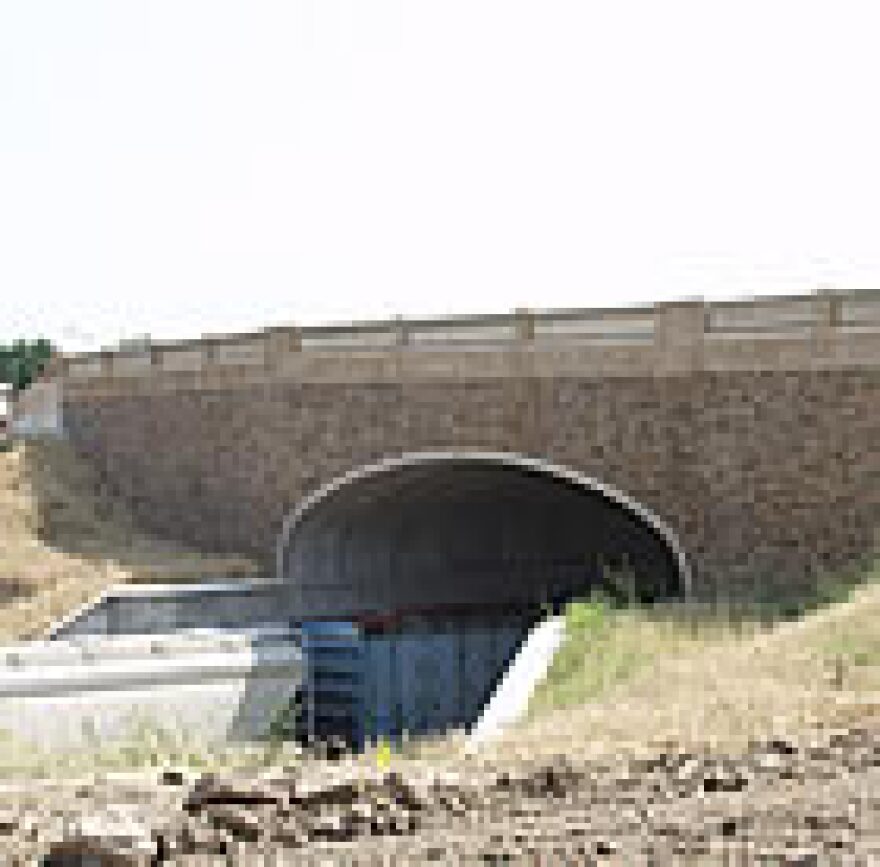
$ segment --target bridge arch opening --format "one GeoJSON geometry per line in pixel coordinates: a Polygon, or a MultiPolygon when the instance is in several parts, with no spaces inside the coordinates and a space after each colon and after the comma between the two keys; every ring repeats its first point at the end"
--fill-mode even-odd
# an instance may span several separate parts
{"type": "Polygon", "coordinates": [[[573,470],[534,458],[508,453],[466,452],[432,452],[400,455],[347,472],[307,497],[286,519],[278,540],[277,567],[286,605],[294,620],[339,619],[363,620],[404,617],[457,616],[476,612],[535,610],[585,596],[599,588],[645,602],[688,595],[690,575],[687,559],[673,531],[656,515],[621,492],[573,470]]]}

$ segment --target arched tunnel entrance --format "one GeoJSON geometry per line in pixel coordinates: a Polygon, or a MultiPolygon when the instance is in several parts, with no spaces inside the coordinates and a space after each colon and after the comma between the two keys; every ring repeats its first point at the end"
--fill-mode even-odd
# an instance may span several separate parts
{"type": "Polygon", "coordinates": [[[670,529],[657,517],[621,493],[570,470],[537,460],[508,454],[427,453],[394,458],[344,475],[308,498],[289,517],[282,532],[278,552],[278,571],[296,618],[347,618],[403,612],[462,611],[484,607],[522,606],[562,601],[587,594],[604,583],[609,592],[629,592],[642,602],[684,595],[689,581],[687,561],[670,529]],[[632,585],[620,587],[620,573],[628,573],[632,585]]]}
{"type": "Polygon", "coordinates": [[[686,559],[670,529],[657,517],[621,493],[566,468],[518,455],[479,453],[423,453],[392,458],[348,473],[308,497],[286,520],[278,545],[278,572],[287,611],[313,640],[314,658],[335,624],[346,626],[339,634],[367,636],[366,680],[373,680],[360,697],[372,708],[359,714],[387,719],[381,731],[428,731],[454,724],[470,725],[541,612],[599,589],[643,603],[687,594],[689,577],[686,559]],[[416,696],[429,683],[433,694],[416,696]]]}

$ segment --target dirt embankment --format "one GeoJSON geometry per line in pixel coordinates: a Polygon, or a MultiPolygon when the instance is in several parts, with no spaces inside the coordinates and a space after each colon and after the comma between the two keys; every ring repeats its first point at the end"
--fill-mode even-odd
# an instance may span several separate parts
{"type": "Polygon", "coordinates": [[[86,463],[78,459],[66,443],[49,440],[30,440],[13,444],[0,453],[0,642],[39,637],[52,622],[94,597],[110,584],[132,582],[188,582],[256,575],[256,566],[245,557],[209,556],[139,532],[124,504],[109,494],[99,478],[86,463]]]}
{"type": "Polygon", "coordinates": [[[0,816],[0,840],[10,864],[195,864],[276,865],[304,863],[681,863],[868,864],[880,859],[880,729],[854,728],[818,732],[799,741],[776,738],[754,743],[739,753],[670,749],[614,762],[573,762],[567,758],[470,769],[459,773],[331,771],[306,776],[300,769],[275,770],[250,779],[205,775],[195,783],[173,774],[140,786],[91,785],[34,792],[0,816]]]}

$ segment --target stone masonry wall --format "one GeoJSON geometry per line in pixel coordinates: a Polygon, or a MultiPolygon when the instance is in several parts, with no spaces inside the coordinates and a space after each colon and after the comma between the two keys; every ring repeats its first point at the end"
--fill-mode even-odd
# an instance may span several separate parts
{"type": "Polygon", "coordinates": [[[786,592],[875,550],[880,504],[880,368],[839,366],[830,369],[698,371],[663,375],[458,377],[351,383],[298,382],[280,377],[195,387],[65,391],[63,412],[66,432],[78,451],[89,457],[153,530],[209,549],[247,551],[262,557],[271,570],[276,536],[286,513],[305,495],[344,471],[405,451],[478,450],[522,452],[577,469],[623,491],[660,515],[676,532],[693,565],[699,595],[786,592]]]}

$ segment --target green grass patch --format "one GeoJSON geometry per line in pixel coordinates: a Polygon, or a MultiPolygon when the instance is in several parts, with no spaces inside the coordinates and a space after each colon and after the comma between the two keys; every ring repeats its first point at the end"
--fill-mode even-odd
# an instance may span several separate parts
{"type": "MultiPolygon", "coordinates": [[[[880,667],[880,607],[875,603],[864,604],[850,612],[849,616],[839,621],[832,621],[827,629],[822,633],[818,642],[818,649],[828,659],[837,660],[857,668],[880,667]]],[[[862,585],[880,585],[880,566],[876,566],[867,573],[862,585]]]]}
{"type": "MultiPolygon", "coordinates": [[[[595,702],[663,658],[699,660],[702,651],[725,644],[732,647],[761,633],[773,632],[782,622],[797,620],[833,608],[853,598],[858,588],[880,581],[880,569],[874,562],[818,581],[813,594],[798,600],[748,598],[740,601],[696,602],[674,602],[655,605],[626,604],[603,594],[569,603],[565,611],[566,636],[551,665],[548,675],[536,690],[528,713],[532,718],[544,711],[595,702]]],[[[846,664],[866,668],[880,665],[880,629],[876,625],[870,607],[859,616],[849,615],[838,624],[825,626],[814,636],[825,659],[840,659],[846,664]]]]}
{"type": "Polygon", "coordinates": [[[606,598],[598,596],[591,599],[569,603],[565,612],[566,636],[554,659],[546,678],[538,688],[532,701],[530,711],[533,715],[544,709],[567,707],[597,699],[614,686],[627,680],[652,660],[662,648],[664,653],[673,651],[677,641],[692,640],[693,626],[676,622],[659,611],[638,607],[619,607],[606,598]]]}
{"type": "Polygon", "coordinates": [[[833,659],[840,659],[849,664],[857,667],[880,666],[880,633],[873,635],[863,634],[845,634],[837,635],[825,642],[822,649],[827,656],[833,659]]]}

